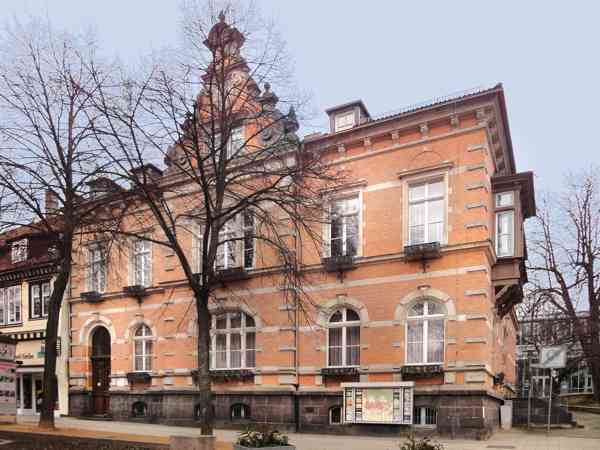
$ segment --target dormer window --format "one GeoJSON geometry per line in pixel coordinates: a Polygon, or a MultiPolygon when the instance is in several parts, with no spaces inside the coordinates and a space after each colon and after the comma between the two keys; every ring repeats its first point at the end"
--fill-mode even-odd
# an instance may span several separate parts
{"type": "Polygon", "coordinates": [[[335,117],[335,131],[337,132],[345,130],[352,128],[355,124],[355,115],[354,110],[349,111],[337,114],[335,117]]]}
{"type": "Polygon", "coordinates": [[[12,244],[11,251],[11,257],[12,263],[16,263],[21,262],[27,260],[28,256],[28,239],[22,239],[17,241],[12,244]]]}

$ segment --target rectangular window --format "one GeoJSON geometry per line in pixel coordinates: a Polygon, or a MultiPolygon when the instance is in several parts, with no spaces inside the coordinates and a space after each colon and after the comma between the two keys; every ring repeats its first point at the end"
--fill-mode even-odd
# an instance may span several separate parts
{"type": "Polygon", "coordinates": [[[6,293],[6,289],[4,289],[0,288],[0,325],[4,325],[6,322],[6,318],[5,314],[6,310],[6,299],[5,295],[6,293]]]}
{"type": "Polygon", "coordinates": [[[16,263],[21,262],[27,260],[28,256],[28,239],[21,239],[21,240],[14,242],[11,247],[11,259],[12,263],[16,263]]]}
{"type": "Polygon", "coordinates": [[[242,263],[244,268],[250,269],[254,266],[255,244],[255,239],[254,216],[249,212],[245,212],[223,225],[219,235],[219,245],[217,249],[216,260],[216,270],[223,270],[237,267],[241,267],[242,263]]]}
{"type": "Polygon", "coordinates": [[[510,210],[508,211],[504,211],[496,213],[496,253],[498,257],[512,256],[514,253],[514,211],[510,210]]]}
{"type": "Polygon", "coordinates": [[[138,285],[146,287],[151,286],[152,265],[151,252],[151,242],[143,239],[136,239],[133,244],[133,261],[134,285],[138,285]]]}
{"type": "Polygon", "coordinates": [[[7,288],[0,290],[0,300],[2,300],[2,320],[2,324],[12,324],[21,323],[21,285],[7,287],[7,288]]]}
{"type": "MultiPolygon", "coordinates": [[[[226,155],[227,159],[231,159],[232,157],[237,156],[238,151],[244,146],[245,142],[244,131],[244,127],[237,127],[230,130],[230,137],[226,145],[226,155]]],[[[221,133],[215,134],[214,141],[214,150],[216,158],[214,158],[218,161],[220,156],[221,144],[221,133]]],[[[206,141],[207,146],[211,145],[211,141],[206,141]]]]}
{"type": "Polygon", "coordinates": [[[429,182],[412,185],[409,188],[409,203],[408,210],[409,218],[408,222],[409,226],[409,245],[443,241],[445,217],[445,191],[443,179],[429,182]]]}
{"type": "Polygon", "coordinates": [[[425,407],[414,407],[414,425],[419,426],[435,426],[437,423],[437,412],[435,408],[425,407]]]}
{"type": "Polygon", "coordinates": [[[89,262],[88,273],[88,291],[103,293],[106,289],[107,260],[105,247],[101,245],[96,245],[89,248],[88,253],[89,262]]]}
{"type": "Polygon", "coordinates": [[[236,154],[240,151],[244,144],[244,127],[238,127],[231,130],[230,134],[230,138],[228,142],[227,149],[227,155],[228,159],[238,155],[236,154]]]}
{"type": "Polygon", "coordinates": [[[497,208],[504,207],[508,207],[513,206],[514,202],[514,196],[513,192],[509,191],[509,192],[496,193],[496,206],[497,208]]]}
{"type": "Polygon", "coordinates": [[[41,282],[37,282],[30,285],[30,318],[40,318],[47,317],[49,302],[51,294],[51,285],[50,281],[43,281],[41,282]]]}
{"type": "Polygon", "coordinates": [[[251,269],[254,264],[254,237],[255,233],[254,226],[254,216],[248,212],[243,213],[243,230],[244,238],[243,242],[244,246],[244,267],[247,269],[251,269]]]}
{"type": "Polygon", "coordinates": [[[216,258],[216,270],[223,270],[235,267],[238,267],[238,257],[236,249],[238,244],[235,221],[224,224],[219,233],[219,240],[220,244],[217,249],[216,258]]]}
{"type": "Polygon", "coordinates": [[[353,127],[355,124],[355,115],[354,111],[348,111],[350,112],[341,113],[335,116],[335,132],[346,130],[353,127]]]}
{"type": "Polygon", "coordinates": [[[343,199],[332,201],[330,213],[331,217],[330,228],[330,256],[334,257],[339,256],[356,256],[358,252],[359,238],[359,220],[360,206],[358,197],[343,199]]]}

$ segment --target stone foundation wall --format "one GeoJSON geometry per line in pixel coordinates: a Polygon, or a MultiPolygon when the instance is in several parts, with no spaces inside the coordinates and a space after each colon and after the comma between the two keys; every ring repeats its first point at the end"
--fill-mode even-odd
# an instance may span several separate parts
{"type": "MultiPolygon", "coordinates": [[[[330,408],[342,406],[342,392],[301,392],[296,396],[294,392],[268,391],[251,392],[217,392],[214,397],[215,427],[220,428],[243,429],[252,424],[265,424],[283,431],[294,431],[296,427],[296,412],[299,417],[299,430],[303,432],[313,432],[357,435],[372,434],[401,435],[409,431],[411,427],[392,425],[330,425],[330,408]],[[249,415],[242,419],[231,420],[231,407],[237,404],[247,405],[249,415]]],[[[437,431],[443,435],[470,437],[480,439],[488,437],[500,425],[499,410],[503,400],[483,391],[454,391],[450,392],[416,392],[413,404],[417,407],[431,407],[437,410],[437,431]]],[[[187,391],[148,391],[144,392],[110,392],[110,412],[114,420],[194,426],[198,398],[195,393],[187,391]],[[144,402],[146,414],[142,417],[135,417],[133,411],[135,402],[144,402]]],[[[71,413],[75,416],[91,415],[91,392],[71,393],[71,413]]]]}

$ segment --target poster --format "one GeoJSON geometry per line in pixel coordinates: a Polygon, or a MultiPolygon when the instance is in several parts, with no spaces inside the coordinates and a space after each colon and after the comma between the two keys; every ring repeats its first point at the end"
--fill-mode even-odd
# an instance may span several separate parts
{"type": "Polygon", "coordinates": [[[344,391],[344,423],[397,424],[412,424],[414,382],[382,382],[378,383],[341,383],[344,391]]]}
{"type": "Polygon", "coordinates": [[[2,337],[0,340],[0,422],[16,422],[16,373],[15,369],[16,365],[14,360],[16,344],[10,339],[2,337]]]}

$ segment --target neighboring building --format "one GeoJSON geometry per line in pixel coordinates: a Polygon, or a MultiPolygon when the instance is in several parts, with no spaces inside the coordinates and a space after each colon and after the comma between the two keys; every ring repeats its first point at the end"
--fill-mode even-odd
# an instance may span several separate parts
{"type": "MultiPolygon", "coordinates": [[[[20,227],[0,235],[0,332],[16,340],[17,381],[17,413],[26,415],[39,413],[43,396],[42,385],[46,328],[48,304],[55,275],[55,258],[48,238],[31,227],[20,227]]],[[[58,401],[55,414],[68,414],[68,357],[69,339],[68,308],[62,308],[59,324],[59,343],[56,373],[58,382],[58,401]]]]}
{"type": "MultiPolygon", "coordinates": [[[[310,325],[292,323],[282,294],[259,262],[252,241],[235,249],[223,249],[217,266],[224,269],[235,267],[245,270],[245,280],[228,282],[214,305],[211,360],[217,424],[221,426],[240,426],[253,421],[302,430],[348,432],[369,431],[367,416],[376,417],[371,406],[383,405],[382,415],[390,414],[388,431],[398,432],[397,422],[437,427],[439,432],[485,435],[499,425],[499,406],[514,393],[517,320],[513,308],[522,298],[525,250],[522,222],[535,213],[533,175],[516,172],[503,88],[499,85],[416,106],[379,118],[372,118],[361,100],[329,109],[330,131],[305,137],[304,151],[320,152],[325,160],[350,172],[350,180],[322,198],[331,208],[331,221],[322,231],[326,244],[321,254],[309,249],[302,252],[302,266],[312,274],[311,294],[318,307],[310,325]],[[369,389],[390,389],[390,397],[369,399],[369,389]]],[[[70,384],[71,414],[76,415],[109,414],[117,420],[133,418],[172,423],[193,422],[196,405],[194,378],[196,351],[193,299],[174,255],[146,241],[136,241],[124,252],[108,252],[103,242],[93,242],[78,251],[79,261],[72,279],[70,384]],[[140,284],[145,287],[143,299],[123,287],[140,284]]],[[[167,180],[171,167],[164,172],[152,168],[153,176],[167,180]]],[[[187,243],[191,252],[197,246],[192,236],[187,243]]]]}
{"type": "MultiPolygon", "coordinates": [[[[553,392],[563,394],[593,394],[592,376],[586,365],[582,352],[581,346],[575,337],[572,321],[562,316],[549,316],[530,319],[522,318],[519,322],[519,329],[517,345],[517,392],[520,397],[527,398],[529,394],[529,390],[533,387],[532,395],[538,397],[547,397],[550,389],[550,370],[537,368],[536,365],[539,361],[539,349],[544,346],[563,345],[567,347],[567,366],[557,372],[557,378],[554,382],[553,392]]],[[[587,312],[583,312],[578,316],[584,325],[589,317],[587,312]]]]}

